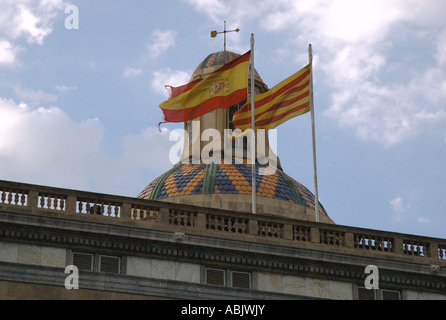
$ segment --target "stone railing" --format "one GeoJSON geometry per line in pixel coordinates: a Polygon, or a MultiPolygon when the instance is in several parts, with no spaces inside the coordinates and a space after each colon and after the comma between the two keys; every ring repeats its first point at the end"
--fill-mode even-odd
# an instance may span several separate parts
{"type": "Polygon", "coordinates": [[[434,265],[446,265],[446,239],[426,237],[344,226],[311,222],[268,215],[246,213],[184,205],[88,192],[34,185],[0,180],[0,211],[56,214],[68,218],[83,219],[126,224],[127,222],[148,228],[209,235],[237,239],[275,243],[291,246],[368,256],[403,259],[434,265]]]}

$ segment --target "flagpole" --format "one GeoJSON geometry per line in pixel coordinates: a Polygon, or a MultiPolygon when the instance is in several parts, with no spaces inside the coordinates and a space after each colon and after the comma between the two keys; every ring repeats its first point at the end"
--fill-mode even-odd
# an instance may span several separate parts
{"type": "Polygon", "coordinates": [[[256,149],[255,132],[255,111],[254,113],[255,107],[255,86],[254,63],[254,34],[251,34],[251,113],[252,135],[251,153],[252,163],[252,213],[255,214],[256,212],[256,189],[255,166],[255,160],[256,162],[255,153],[256,149]]]}
{"type": "Polygon", "coordinates": [[[311,64],[310,68],[310,107],[311,113],[312,133],[313,155],[314,177],[315,199],[315,218],[316,222],[319,222],[319,202],[318,193],[317,176],[316,153],[315,130],[314,110],[313,89],[313,73],[312,59],[313,61],[312,52],[312,47],[310,43],[308,48],[309,56],[309,63],[311,64]]]}

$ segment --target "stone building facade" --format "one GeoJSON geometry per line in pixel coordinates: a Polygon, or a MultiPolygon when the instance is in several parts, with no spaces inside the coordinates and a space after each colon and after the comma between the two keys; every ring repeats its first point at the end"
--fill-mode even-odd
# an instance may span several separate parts
{"type": "MultiPolygon", "coordinates": [[[[242,146],[242,160],[228,163],[202,162],[194,164],[187,157],[193,157],[193,150],[185,143],[183,157],[180,162],[148,184],[135,198],[65,189],[0,180],[0,299],[210,299],[293,300],[316,299],[351,300],[423,300],[446,299],[446,239],[433,238],[337,225],[320,203],[320,220],[315,219],[315,197],[308,189],[285,173],[278,158],[274,174],[261,175],[258,169],[262,164],[256,163],[255,179],[257,212],[251,214],[252,168],[246,160],[247,150],[242,146]],[[372,290],[368,288],[370,276],[374,278],[372,290]],[[367,272],[370,265],[377,273],[367,272]]],[[[227,109],[217,109],[196,119],[200,125],[194,134],[191,121],[184,124],[192,142],[208,128],[215,128],[223,135],[224,129],[231,128],[231,116],[240,105],[227,109]]],[[[239,55],[224,51],[209,55],[196,69],[190,81],[200,79],[239,55]]],[[[264,92],[268,89],[256,72],[255,87],[257,92],[264,92]]],[[[271,151],[267,135],[262,142],[270,156],[271,151]]]]}
{"type": "Polygon", "coordinates": [[[366,299],[446,299],[446,239],[441,239],[350,227],[262,214],[258,214],[131,198],[3,181],[0,182],[0,299],[282,299],[339,299],[343,300],[366,299]],[[379,290],[365,289],[365,267],[375,265],[379,271],[379,290]],[[79,272],[79,289],[66,289],[65,282],[71,273],[65,271],[68,265],[77,265],[79,272]]]}

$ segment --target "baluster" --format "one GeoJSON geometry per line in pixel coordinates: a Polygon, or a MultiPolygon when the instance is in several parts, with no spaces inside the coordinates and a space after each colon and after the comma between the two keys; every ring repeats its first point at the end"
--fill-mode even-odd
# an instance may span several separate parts
{"type": "Polygon", "coordinates": [[[131,219],[136,220],[138,220],[139,216],[138,217],[139,213],[138,211],[139,209],[135,207],[133,209],[132,207],[131,214],[131,219]]]}
{"type": "Polygon", "coordinates": [[[140,213],[141,209],[138,207],[136,207],[132,209],[132,219],[139,220],[141,220],[141,216],[140,213]]]}
{"type": "Polygon", "coordinates": [[[244,220],[243,219],[239,219],[238,232],[241,233],[245,233],[246,231],[246,224],[244,220]]]}
{"type": "Polygon", "coordinates": [[[193,226],[195,222],[195,218],[193,213],[191,212],[189,212],[188,214],[188,218],[189,224],[187,225],[192,227],[193,226]]]}
{"type": "Polygon", "coordinates": [[[23,207],[25,204],[25,197],[26,199],[25,194],[21,193],[20,196],[20,203],[23,207]]]}
{"type": "Polygon", "coordinates": [[[82,213],[83,209],[83,205],[82,201],[78,201],[78,212],[81,213],[82,213]]]}
{"type": "Polygon", "coordinates": [[[233,231],[231,232],[240,233],[241,227],[241,223],[240,219],[234,218],[232,218],[232,229],[233,231]]]}

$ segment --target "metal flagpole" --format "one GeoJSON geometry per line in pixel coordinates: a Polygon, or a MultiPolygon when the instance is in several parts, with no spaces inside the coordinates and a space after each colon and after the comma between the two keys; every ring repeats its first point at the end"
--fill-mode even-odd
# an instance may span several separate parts
{"type": "Polygon", "coordinates": [[[255,111],[254,113],[255,107],[255,87],[254,64],[254,34],[251,34],[251,113],[252,135],[251,153],[252,163],[252,213],[255,214],[256,212],[256,190],[255,167],[255,160],[256,162],[255,153],[256,149],[255,132],[255,111]]]}
{"type": "Polygon", "coordinates": [[[312,47],[310,43],[308,48],[309,55],[310,71],[310,106],[311,114],[312,132],[313,154],[314,177],[315,197],[315,212],[316,216],[315,218],[316,222],[319,222],[319,204],[318,193],[317,176],[316,153],[315,130],[314,112],[313,89],[313,76],[312,69],[313,71],[312,60],[312,47]]]}

